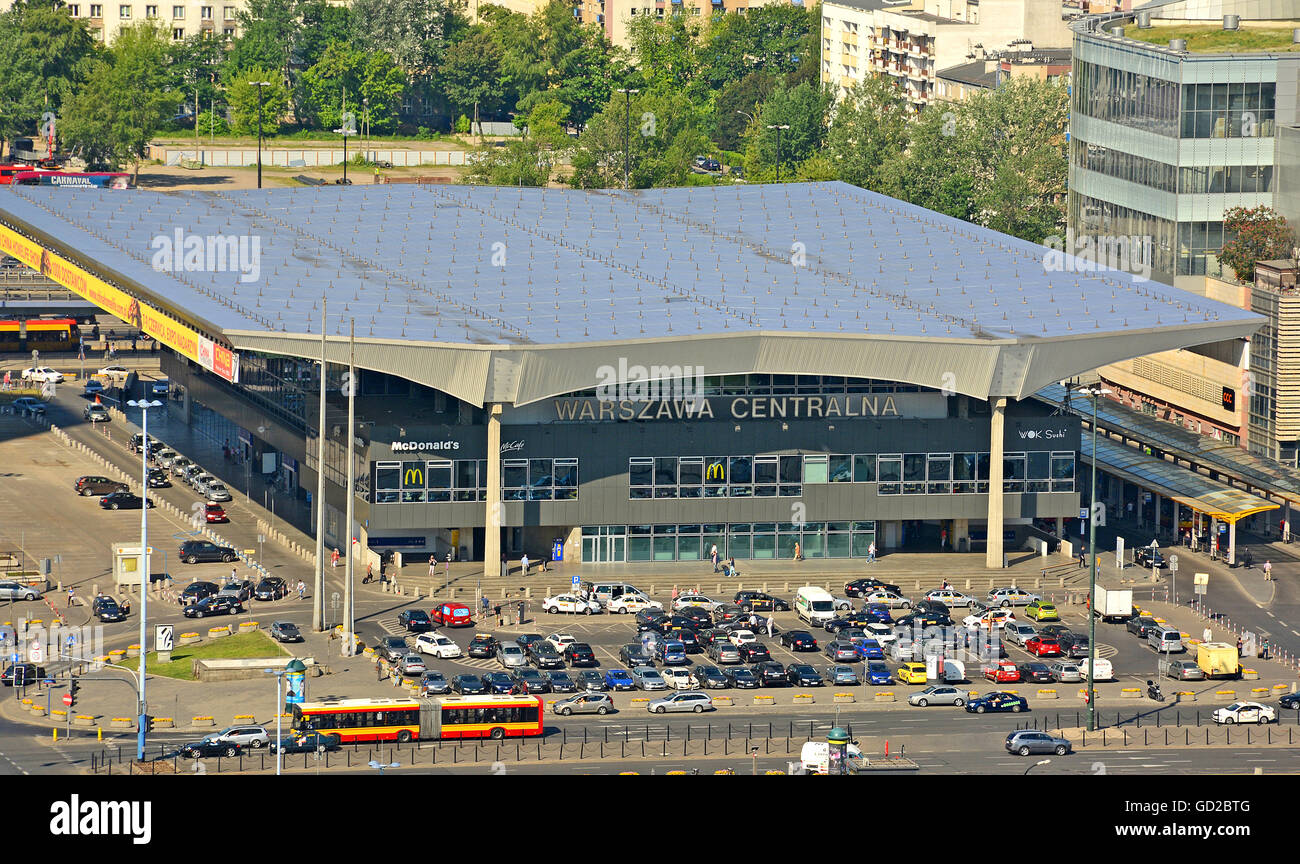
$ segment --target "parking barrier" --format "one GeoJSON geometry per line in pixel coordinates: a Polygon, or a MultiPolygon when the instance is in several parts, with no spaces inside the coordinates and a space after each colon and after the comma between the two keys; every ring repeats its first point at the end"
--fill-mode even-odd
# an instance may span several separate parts
{"type": "Polygon", "coordinates": [[[1236,701],[1237,696],[1236,691],[1220,690],[1213,693],[1213,701],[1217,703],[1228,703],[1236,701]]]}
{"type": "Polygon", "coordinates": [[[117,729],[130,729],[134,728],[135,723],[132,718],[116,717],[110,720],[110,728],[117,729]]]}
{"type": "Polygon", "coordinates": [[[1126,699],[1136,699],[1141,697],[1141,692],[1139,688],[1123,688],[1120,693],[1120,697],[1126,699]]]}
{"type": "Polygon", "coordinates": [[[214,727],[216,724],[213,716],[196,716],[192,717],[192,725],[196,727],[214,727]]]}
{"type": "Polygon", "coordinates": [[[1057,690],[1053,689],[1039,689],[1036,696],[1040,699],[1057,699],[1058,695],[1057,690]]]}

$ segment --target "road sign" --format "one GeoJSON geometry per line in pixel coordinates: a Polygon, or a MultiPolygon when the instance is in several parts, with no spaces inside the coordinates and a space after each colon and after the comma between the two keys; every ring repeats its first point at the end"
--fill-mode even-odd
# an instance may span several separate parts
{"type": "Polygon", "coordinates": [[[35,663],[40,663],[44,662],[44,650],[41,642],[37,639],[33,639],[30,644],[28,653],[30,662],[35,663]]]}
{"type": "Polygon", "coordinates": [[[68,707],[73,706],[74,698],[71,693],[65,693],[62,697],[63,704],[68,707]]]}
{"type": "Polygon", "coordinates": [[[173,650],[174,625],[157,625],[155,629],[155,647],[156,651],[169,651],[173,650]]]}
{"type": "Polygon", "coordinates": [[[577,588],[580,584],[580,577],[576,572],[572,577],[572,585],[577,588]]]}
{"type": "Polygon", "coordinates": [[[1079,513],[1079,520],[1087,520],[1089,515],[1088,508],[1080,508],[1079,513]]]}
{"type": "Polygon", "coordinates": [[[1178,569],[1178,555],[1170,555],[1169,560],[1169,567],[1171,571],[1176,572],[1178,569]]]}
{"type": "Polygon", "coordinates": [[[1196,573],[1194,576],[1194,584],[1200,586],[1204,586],[1208,584],[1209,573],[1196,573]]]}

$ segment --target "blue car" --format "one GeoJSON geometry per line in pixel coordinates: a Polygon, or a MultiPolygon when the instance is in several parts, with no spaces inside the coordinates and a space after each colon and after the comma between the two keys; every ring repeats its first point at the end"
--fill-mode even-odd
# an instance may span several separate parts
{"type": "Polygon", "coordinates": [[[888,685],[892,683],[892,675],[887,666],[882,662],[867,662],[865,676],[871,685],[888,685]]]}
{"type": "Polygon", "coordinates": [[[869,661],[874,660],[884,661],[884,654],[878,642],[873,639],[867,639],[854,642],[859,657],[869,661]]]}
{"type": "Polygon", "coordinates": [[[605,685],[611,690],[619,691],[622,690],[631,690],[635,689],[635,683],[630,673],[623,669],[615,668],[606,671],[604,677],[605,685]]]}
{"type": "Polygon", "coordinates": [[[681,665],[687,665],[689,661],[686,654],[685,646],[682,642],[675,640],[661,642],[656,653],[659,661],[666,666],[681,665]]]}
{"type": "Polygon", "coordinates": [[[500,671],[486,672],[481,677],[483,682],[489,693],[494,694],[510,694],[514,686],[514,682],[508,674],[500,671]]]}
{"type": "Polygon", "coordinates": [[[966,712],[977,713],[1009,712],[1016,713],[1029,710],[1029,706],[1026,699],[1018,695],[1006,692],[994,692],[968,701],[965,706],[966,712]]]}
{"type": "Polygon", "coordinates": [[[866,604],[861,611],[878,623],[887,624],[892,624],[893,620],[891,616],[889,607],[883,604],[866,604]]]}

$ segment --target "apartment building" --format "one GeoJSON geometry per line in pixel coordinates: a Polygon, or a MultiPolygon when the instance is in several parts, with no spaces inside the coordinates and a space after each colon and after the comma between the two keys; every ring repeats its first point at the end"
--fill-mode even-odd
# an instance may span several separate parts
{"type": "MultiPolygon", "coordinates": [[[[677,14],[695,17],[703,19],[718,14],[744,14],[750,9],[777,3],[799,6],[804,5],[804,0],[575,0],[575,13],[583,23],[597,25],[612,45],[628,49],[630,45],[628,35],[630,23],[639,17],[652,17],[660,19],[677,14]]],[[[529,0],[504,0],[503,5],[524,2],[529,0]]],[[[482,0],[482,2],[498,2],[498,0],[482,0]]]]}
{"type": "Polygon", "coordinates": [[[888,76],[895,81],[916,109],[940,98],[938,87],[938,73],[1022,45],[1056,47],[1069,45],[1068,12],[1057,0],[910,0],[900,3],[883,0],[828,0],[823,4],[821,80],[836,87],[841,96],[868,75],[888,76]]]}
{"type": "MultiPolygon", "coordinates": [[[[120,29],[147,20],[157,21],[166,27],[174,40],[179,41],[201,33],[233,38],[239,34],[236,14],[244,5],[244,0],[166,0],[152,3],[138,2],[107,2],[89,3],[76,1],[65,3],[70,17],[83,19],[96,41],[112,42],[120,29]]],[[[0,9],[9,9],[13,4],[13,0],[0,0],[0,9]]]]}
{"type": "Polygon", "coordinates": [[[994,89],[1011,77],[1031,77],[1041,81],[1055,81],[1068,78],[1071,68],[1070,50],[1066,48],[1056,49],[1035,49],[1028,43],[1020,43],[1007,52],[996,52],[986,57],[940,70],[936,76],[936,98],[942,101],[953,102],[964,101],[975,93],[994,89]]]}

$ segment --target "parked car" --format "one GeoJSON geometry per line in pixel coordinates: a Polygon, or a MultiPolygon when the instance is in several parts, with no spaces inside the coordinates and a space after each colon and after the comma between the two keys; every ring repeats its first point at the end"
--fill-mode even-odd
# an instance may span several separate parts
{"type": "Polygon", "coordinates": [[[728,684],[728,680],[724,673],[716,666],[707,664],[694,667],[691,674],[698,687],[709,689],[726,688],[728,684]]]}
{"type": "Polygon", "coordinates": [[[469,673],[454,675],[451,681],[451,690],[460,695],[482,695],[486,693],[487,689],[483,681],[479,676],[469,673]]]}
{"type": "Polygon", "coordinates": [[[20,415],[26,415],[37,416],[46,414],[46,404],[32,397],[24,396],[13,400],[10,404],[16,413],[20,415]]]}
{"type": "Polygon", "coordinates": [[[322,753],[339,749],[340,743],[338,735],[316,731],[308,731],[299,735],[293,736],[286,736],[278,741],[272,741],[270,745],[270,753],[281,752],[286,754],[297,753],[322,753]]]}
{"type": "Polygon", "coordinates": [[[304,641],[304,637],[299,630],[296,624],[286,621],[276,621],[271,624],[270,633],[272,638],[279,642],[299,642],[304,641]]]}
{"type": "Polygon", "coordinates": [[[821,686],[825,683],[823,678],[814,667],[808,664],[795,663],[787,667],[786,676],[790,684],[797,687],[808,686],[821,686]]]}
{"type": "Polygon", "coordinates": [[[908,698],[909,704],[920,707],[926,707],[930,705],[948,705],[962,707],[971,697],[970,691],[961,690],[949,685],[932,685],[926,687],[922,690],[912,694],[908,698]]]}
{"type": "MultiPolygon", "coordinates": [[[[607,688],[614,691],[636,689],[638,683],[628,671],[620,668],[607,669],[602,679],[598,673],[591,672],[602,685],[602,689],[607,688]]],[[[580,677],[580,681],[588,687],[592,684],[591,678],[580,677]]]]}
{"type": "Polygon", "coordinates": [[[865,596],[877,590],[891,591],[897,594],[901,593],[901,587],[895,584],[886,583],[874,578],[861,578],[849,582],[844,587],[844,592],[847,596],[856,598],[865,596]]]}
{"type": "Polygon", "coordinates": [[[1030,604],[1041,600],[1041,596],[1014,586],[991,589],[986,596],[989,604],[1004,607],[1030,604]]]}
{"type": "Polygon", "coordinates": [[[452,601],[440,603],[430,611],[430,618],[433,624],[439,626],[458,627],[473,626],[473,612],[466,604],[452,601]]]}
{"type": "Polygon", "coordinates": [[[1009,643],[1023,647],[1025,641],[1038,635],[1033,626],[1026,623],[1016,622],[1010,622],[1003,628],[1001,633],[1002,639],[1009,643]]]}
{"type": "Polygon", "coordinates": [[[422,633],[430,629],[432,624],[428,614],[423,609],[405,609],[398,614],[398,623],[408,632],[422,633]]]}
{"type": "Polygon", "coordinates": [[[785,667],[780,662],[768,660],[762,662],[754,663],[750,668],[762,687],[780,687],[788,685],[785,667]]]}
{"type": "Polygon", "coordinates": [[[1026,606],[1024,612],[1025,616],[1040,622],[1045,621],[1059,621],[1060,617],[1054,604],[1045,602],[1040,600],[1032,602],[1026,606]]]}
{"type": "Polygon", "coordinates": [[[99,500],[99,506],[104,509],[114,510],[129,509],[141,509],[144,505],[151,509],[156,506],[151,499],[144,499],[130,491],[116,491],[104,496],[99,500]]]}
{"type": "Polygon", "coordinates": [[[576,692],[578,688],[576,684],[566,671],[561,669],[541,673],[548,683],[554,693],[571,693],[576,692]]]}
{"type": "Polygon", "coordinates": [[[542,694],[551,692],[551,685],[549,679],[540,671],[529,666],[516,668],[511,674],[518,692],[530,694],[542,694]]]}
{"type": "Polygon", "coordinates": [[[1062,652],[1060,641],[1055,637],[1045,636],[1041,634],[1025,641],[1024,647],[1026,651],[1038,657],[1051,656],[1060,656],[1062,652]]]}
{"type": "Polygon", "coordinates": [[[1072,752],[1072,745],[1069,740],[1050,735],[1049,733],[1031,729],[1014,730],[1008,734],[1004,742],[1005,749],[1009,752],[1024,755],[1053,753],[1059,756],[1063,756],[1072,752]]]}
{"type": "Polygon", "coordinates": [[[187,606],[182,610],[185,617],[201,618],[219,614],[234,615],[243,611],[243,604],[234,596],[216,594],[206,597],[191,605],[187,606]]]}
{"type": "Polygon", "coordinates": [[[601,605],[596,600],[588,600],[574,594],[562,594],[545,598],[542,605],[545,612],[549,614],[564,613],[589,615],[595,613],[599,613],[602,609],[601,605]]]}
{"type": "Polygon", "coordinates": [[[644,666],[632,669],[632,676],[638,688],[642,690],[647,691],[667,689],[667,683],[663,678],[654,668],[644,666]]]}
{"type": "Polygon", "coordinates": [[[280,577],[269,576],[260,581],[253,590],[253,598],[259,601],[271,601],[285,597],[290,592],[287,583],[280,577]]]}
{"type": "Polygon", "coordinates": [[[737,646],[742,658],[742,661],[750,664],[767,661],[771,659],[770,652],[764,644],[760,642],[748,642],[737,646]]]}
{"type": "Polygon", "coordinates": [[[190,584],[183,589],[178,599],[179,603],[184,606],[195,603],[207,597],[217,594],[220,589],[215,583],[204,581],[197,581],[190,584]]]}
{"type": "Polygon", "coordinates": [[[522,648],[512,641],[498,643],[496,654],[497,661],[505,668],[514,668],[523,666],[527,664],[527,658],[522,648]]]}
{"type": "Polygon", "coordinates": [[[423,632],[414,639],[414,649],[420,653],[442,659],[462,657],[462,650],[455,642],[440,633],[430,632],[423,632]]]}
{"type": "Polygon", "coordinates": [[[1019,663],[1019,669],[1022,681],[1026,683],[1050,683],[1054,680],[1051,675],[1050,667],[1047,664],[1038,662],[1019,663]]]}
{"type": "Polygon", "coordinates": [[[83,497],[100,496],[119,491],[129,491],[129,487],[125,484],[100,475],[84,475],[77,478],[74,485],[75,492],[83,497]]]}
{"type": "Polygon", "coordinates": [[[385,659],[391,662],[398,662],[410,652],[405,638],[400,636],[386,636],[381,639],[376,647],[376,652],[381,654],[385,659]]]}
{"type": "Polygon", "coordinates": [[[858,652],[857,647],[851,640],[837,639],[828,643],[823,651],[829,659],[836,661],[856,661],[858,658],[858,652]]]}
{"type": "Polygon", "coordinates": [[[834,686],[842,685],[853,686],[862,683],[854,667],[841,664],[837,664],[824,667],[824,679],[834,686]]]}
{"type": "Polygon", "coordinates": [[[614,710],[613,700],[609,695],[599,692],[583,692],[555,701],[552,706],[553,713],[563,716],[568,716],[572,714],[591,713],[604,715],[614,710]]]}
{"type": "Polygon", "coordinates": [[[34,601],[42,597],[43,593],[39,588],[16,581],[5,580],[0,582],[0,599],[8,599],[34,601]]]}
{"type": "Polygon", "coordinates": [[[421,697],[428,697],[434,695],[443,695],[451,692],[451,686],[441,671],[433,670],[427,670],[420,679],[419,690],[421,697]]]}
{"type": "Polygon", "coordinates": [[[696,691],[674,693],[668,696],[650,701],[647,705],[647,710],[653,713],[680,712],[689,712],[700,713],[713,709],[712,701],[708,694],[696,691]]]}
{"type": "Polygon", "coordinates": [[[233,596],[241,602],[247,601],[251,598],[254,586],[251,580],[244,579],[242,580],[228,580],[222,586],[219,595],[229,596],[233,596]]]}
{"type": "Polygon", "coordinates": [[[1083,676],[1078,666],[1074,663],[1062,661],[1058,661],[1049,665],[1049,670],[1054,681],[1061,683],[1076,683],[1083,680],[1083,676]]]}
{"type": "Polygon", "coordinates": [[[1008,712],[1015,713],[1028,710],[1028,703],[1026,699],[1016,694],[1004,692],[995,692],[967,700],[965,711],[972,713],[1008,712]]]}
{"type": "Polygon", "coordinates": [[[635,668],[639,666],[654,666],[654,657],[646,652],[642,645],[635,643],[630,643],[622,646],[619,651],[619,657],[621,662],[631,668],[635,668]]]}
{"type": "Polygon", "coordinates": [[[927,592],[924,596],[924,600],[941,602],[949,609],[961,606],[972,608],[978,603],[977,598],[952,589],[937,589],[927,592]]]}
{"type": "Polygon", "coordinates": [[[817,651],[817,640],[807,630],[789,630],[780,636],[781,646],[788,647],[793,651],[817,651]]]}
{"type": "Polygon", "coordinates": [[[656,653],[656,659],[665,666],[684,665],[689,663],[685,650],[685,646],[679,641],[671,640],[666,640],[659,643],[656,653]]]}
{"type": "Polygon", "coordinates": [[[147,485],[151,488],[169,488],[172,484],[169,476],[166,471],[159,469],[151,469],[147,475],[147,485]]]}
{"type": "Polygon", "coordinates": [[[1206,674],[1195,661],[1175,659],[1162,659],[1158,661],[1158,674],[1177,680],[1204,680],[1206,674]]]}
{"type": "Polygon", "coordinates": [[[644,595],[623,593],[620,597],[612,599],[607,603],[605,608],[609,613],[618,614],[636,613],[645,610],[663,611],[663,603],[650,599],[644,595]]]}
{"type": "Polygon", "coordinates": [[[215,502],[228,502],[232,500],[232,496],[228,489],[222,484],[218,482],[216,483],[209,483],[203,492],[208,501],[215,502]]]}
{"type": "Polygon", "coordinates": [[[1277,714],[1275,708],[1251,701],[1240,701],[1227,706],[1216,709],[1212,715],[1214,720],[1217,724],[1224,725],[1251,723],[1262,725],[1277,722],[1277,714]]]}
{"type": "Polygon", "coordinates": [[[757,689],[760,685],[758,679],[750,669],[743,666],[730,666],[723,670],[723,674],[727,677],[730,686],[739,689],[757,689]]]}
{"type": "Polygon", "coordinates": [[[671,667],[661,670],[661,674],[671,689],[684,690],[698,689],[698,685],[693,676],[691,671],[682,667],[671,667]]]}
{"type": "Polygon", "coordinates": [[[497,670],[485,672],[480,676],[487,694],[510,694],[515,688],[514,681],[507,672],[497,670]]]}
{"type": "Polygon", "coordinates": [[[234,548],[226,546],[221,546],[206,540],[189,540],[182,543],[179,549],[179,556],[182,561],[189,564],[218,561],[227,563],[235,561],[238,556],[234,548]]]}
{"type": "Polygon", "coordinates": [[[734,597],[734,603],[740,606],[744,614],[752,611],[759,612],[790,611],[790,604],[786,601],[761,591],[743,590],[737,592],[734,597]]]}
{"type": "Polygon", "coordinates": [[[567,644],[562,654],[563,658],[571,667],[586,667],[599,665],[597,657],[589,644],[578,642],[567,644]]]}
{"type": "Polygon", "coordinates": [[[540,669],[562,669],[565,664],[565,658],[554,647],[551,643],[542,640],[531,643],[524,648],[532,663],[540,669]]]}

